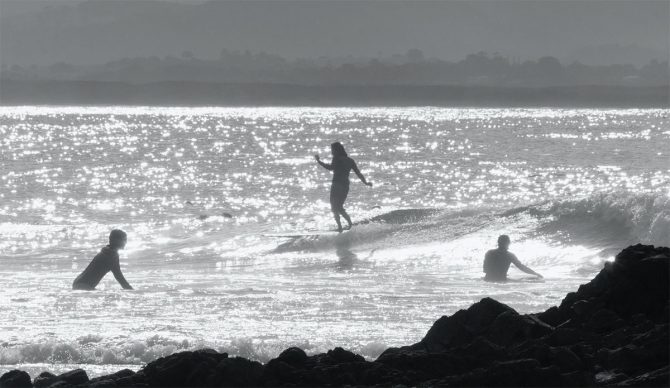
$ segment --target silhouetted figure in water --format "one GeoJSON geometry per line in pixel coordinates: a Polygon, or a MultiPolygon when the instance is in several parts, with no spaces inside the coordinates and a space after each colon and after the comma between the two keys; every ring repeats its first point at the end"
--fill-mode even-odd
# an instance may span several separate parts
{"type": "Polygon", "coordinates": [[[97,254],[82,273],[76,278],[73,284],[73,289],[78,290],[94,290],[102,278],[110,271],[111,271],[116,279],[123,288],[131,290],[133,289],[123,275],[120,268],[118,250],[124,248],[127,241],[127,234],[121,230],[116,229],[111,231],[109,238],[109,244],[101,249],[100,253],[97,254]]]}
{"type": "Polygon", "coordinates": [[[344,217],[348,224],[348,228],[351,228],[352,224],[350,217],[346,212],[343,206],[349,191],[349,174],[352,169],[361,181],[368,186],[372,186],[372,183],[368,182],[359,170],[354,160],[348,156],[343,146],[340,142],[331,143],[332,162],[328,164],[321,161],[319,155],[315,155],[315,158],[320,165],[329,170],[333,171],[333,176],[330,194],[330,199],[331,209],[338,227],[338,231],[342,233],[342,228],[340,220],[340,214],[344,217]]]}
{"type": "Polygon", "coordinates": [[[483,268],[486,275],[484,279],[487,281],[507,281],[507,272],[511,263],[524,272],[542,278],[540,274],[527,267],[520,262],[514,254],[508,251],[510,243],[510,238],[506,235],[501,235],[498,239],[498,248],[488,251],[485,256],[483,268]]]}

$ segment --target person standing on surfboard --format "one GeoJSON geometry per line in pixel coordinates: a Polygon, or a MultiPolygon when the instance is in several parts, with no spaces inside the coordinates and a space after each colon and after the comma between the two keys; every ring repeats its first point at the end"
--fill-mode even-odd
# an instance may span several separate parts
{"type": "Polygon", "coordinates": [[[343,206],[349,191],[349,174],[352,169],[361,181],[369,187],[373,184],[367,181],[358,168],[354,160],[348,156],[343,146],[340,142],[333,142],[331,146],[332,159],[330,165],[321,161],[319,155],[315,155],[316,161],[323,167],[328,170],[333,171],[333,176],[330,194],[330,200],[331,208],[340,234],[343,229],[341,225],[340,214],[344,217],[348,224],[347,230],[351,228],[352,223],[350,218],[343,206]]]}

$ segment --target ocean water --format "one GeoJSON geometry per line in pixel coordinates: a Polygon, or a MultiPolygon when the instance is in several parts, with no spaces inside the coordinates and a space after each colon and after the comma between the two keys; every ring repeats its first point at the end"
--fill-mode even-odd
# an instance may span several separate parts
{"type": "Polygon", "coordinates": [[[313,354],[341,345],[373,360],[387,347],[417,343],[435,320],[490,295],[523,313],[538,312],[559,303],[565,295],[593,277],[619,250],[634,242],[670,245],[670,110],[366,108],[274,108],[0,107],[0,373],[18,367],[34,374],[46,370],[57,372],[81,366],[94,376],[127,367],[136,370],[149,361],[176,351],[208,347],[265,362],[289,346],[299,346],[313,354]],[[330,172],[317,167],[313,154],[329,159],[329,143],[340,140],[374,186],[368,189],[353,176],[347,208],[358,226],[341,235],[284,237],[280,236],[335,228],[328,206],[330,172]],[[135,291],[123,291],[109,274],[94,292],[71,291],[71,282],[106,242],[110,229],[123,228],[129,235],[127,249],[121,252],[122,269],[135,291]],[[512,236],[511,250],[520,260],[546,277],[538,282],[513,267],[509,276],[520,281],[494,285],[482,281],[482,257],[502,232],[512,236]]]}

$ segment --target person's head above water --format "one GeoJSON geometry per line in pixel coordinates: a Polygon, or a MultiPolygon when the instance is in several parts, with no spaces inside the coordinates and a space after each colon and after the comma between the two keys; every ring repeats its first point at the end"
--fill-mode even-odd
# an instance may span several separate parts
{"type": "Polygon", "coordinates": [[[333,156],[347,156],[347,154],[343,146],[340,142],[335,142],[331,144],[331,152],[333,156]]]}
{"type": "Polygon", "coordinates": [[[511,241],[508,235],[501,235],[498,237],[497,244],[498,242],[498,247],[504,250],[507,250],[511,242],[511,241]]]}
{"type": "Polygon", "coordinates": [[[117,229],[113,229],[115,230],[112,230],[109,236],[109,245],[113,248],[122,249],[125,247],[127,240],[127,235],[124,231],[117,229]]]}

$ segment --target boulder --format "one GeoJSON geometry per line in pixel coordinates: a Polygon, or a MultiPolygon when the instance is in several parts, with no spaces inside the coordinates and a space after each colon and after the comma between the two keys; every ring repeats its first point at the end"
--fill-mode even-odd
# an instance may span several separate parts
{"type": "Polygon", "coordinates": [[[611,331],[614,329],[624,326],[625,322],[614,312],[608,309],[599,309],[589,318],[584,327],[595,332],[599,333],[611,331]]]}
{"type": "Polygon", "coordinates": [[[198,384],[208,386],[225,386],[242,387],[257,386],[261,385],[264,366],[258,362],[239,357],[227,358],[220,361],[216,366],[212,375],[207,379],[206,384],[198,384]]]}
{"type": "Polygon", "coordinates": [[[621,381],[616,384],[618,386],[625,386],[648,387],[666,387],[670,386],[670,367],[666,365],[666,366],[650,372],[641,374],[635,377],[621,381]]]}
{"type": "Polygon", "coordinates": [[[276,360],[284,362],[289,365],[297,367],[304,365],[307,359],[307,354],[301,349],[296,347],[292,347],[283,351],[276,359],[276,360]]]}
{"type": "MultiPolygon", "coordinates": [[[[89,382],[89,378],[86,372],[81,369],[76,369],[71,371],[66,372],[59,375],[55,375],[49,372],[43,372],[35,378],[33,383],[36,388],[52,387],[60,386],[64,387],[84,384],[89,382]]],[[[97,380],[91,382],[96,384],[97,380]]]]}
{"type": "Polygon", "coordinates": [[[364,362],[366,360],[361,356],[349,351],[345,350],[341,347],[337,347],[327,352],[327,356],[331,358],[336,363],[364,362]]]}
{"type": "Polygon", "coordinates": [[[570,372],[583,369],[583,364],[581,360],[573,351],[566,347],[551,348],[552,358],[552,364],[557,365],[562,372],[570,372]]]}
{"type": "Polygon", "coordinates": [[[56,381],[57,376],[49,372],[42,372],[34,379],[33,384],[35,388],[41,388],[46,387],[50,385],[54,382],[56,381]]]}
{"type": "Polygon", "coordinates": [[[459,353],[472,358],[483,360],[490,360],[499,359],[503,357],[505,353],[504,351],[504,347],[498,345],[490,341],[482,336],[478,336],[469,344],[462,348],[462,352],[459,353]]]}
{"type": "Polygon", "coordinates": [[[221,353],[209,351],[187,351],[176,353],[166,357],[160,358],[150,363],[141,370],[138,377],[151,386],[194,386],[206,384],[214,373],[217,365],[229,356],[225,353],[221,353]]]}
{"type": "Polygon", "coordinates": [[[443,316],[435,322],[426,335],[418,344],[413,345],[414,348],[424,349],[431,352],[443,351],[454,347],[468,345],[476,336],[484,333],[495,319],[502,313],[506,312],[519,315],[512,308],[493,299],[489,298],[484,298],[470,307],[466,310],[460,310],[451,316],[443,316]]]}
{"type": "Polygon", "coordinates": [[[551,333],[554,329],[548,325],[529,315],[520,315],[513,310],[508,310],[498,315],[486,330],[486,337],[492,342],[504,346],[509,346],[513,344],[522,342],[528,339],[534,338],[538,338],[551,333]]]}
{"type": "Polygon", "coordinates": [[[571,345],[577,343],[582,340],[583,336],[582,331],[575,328],[560,327],[555,330],[548,336],[547,341],[550,345],[554,346],[558,346],[571,345]]]}
{"type": "Polygon", "coordinates": [[[476,369],[469,373],[451,379],[450,385],[459,386],[547,386],[558,385],[561,381],[560,371],[555,367],[542,368],[537,360],[531,359],[522,359],[496,363],[488,368],[482,368],[476,369]]]}
{"type": "Polygon", "coordinates": [[[71,385],[77,385],[85,383],[89,381],[89,377],[85,371],[81,369],[74,369],[76,370],[69,371],[57,376],[54,381],[61,381],[71,385]]]}
{"type": "Polygon", "coordinates": [[[594,380],[596,384],[603,386],[610,386],[622,381],[626,380],[630,377],[623,373],[617,371],[607,370],[606,371],[602,371],[598,373],[594,376],[594,380]]]}
{"type": "Polygon", "coordinates": [[[550,325],[555,327],[566,321],[569,318],[563,315],[559,309],[555,306],[554,306],[541,313],[536,314],[537,318],[546,323],[550,325]]]}
{"type": "Polygon", "coordinates": [[[102,388],[117,387],[117,384],[115,380],[107,379],[97,379],[94,381],[89,382],[88,387],[91,388],[102,388]]]}
{"type": "Polygon", "coordinates": [[[12,370],[5,373],[0,377],[0,388],[26,387],[32,387],[32,384],[30,376],[27,372],[19,370],[12,370]]]}

